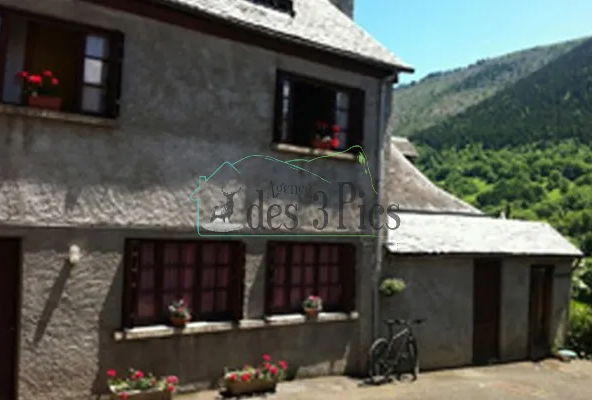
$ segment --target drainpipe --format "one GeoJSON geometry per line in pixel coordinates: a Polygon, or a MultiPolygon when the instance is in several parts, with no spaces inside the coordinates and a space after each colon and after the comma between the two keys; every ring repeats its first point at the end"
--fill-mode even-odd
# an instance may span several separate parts
{"type": "MultiPolygon", "coordinates": [[[[376,187],[378,200],[377,205],[382,199],[382,189],[384,158],[384,150],[382,145],[386,142],[385,131],[388,122],[387,103],[387,96],[392,96],[392,82],[398,77],[398,71],[380,81],[379,85],[380,101],[378,109],[378,133],[377,131],[378,144],[376,147],[376,164],[377,178],[376,187]]],[[[378,289],[380,274],[381,276],[383,247],[381,235],[379,233],[375,253],[376,261],[375,266],[372,292],[373,296],[373,340],[378,337],[380,329],[380,319],[379,294],[378,289]]]]}

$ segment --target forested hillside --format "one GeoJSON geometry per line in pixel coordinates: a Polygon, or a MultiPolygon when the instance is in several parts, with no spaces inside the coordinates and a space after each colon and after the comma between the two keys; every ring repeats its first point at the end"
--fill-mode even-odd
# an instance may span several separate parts
{"type": "Polygon", "coordinates": [[[509,218],[547,221],[579,247],[589,258],[574,278],[572,310],[570,315],[571,331],[568,345],[582,353],[592,354],[592,38],[546,47],[541,47],[478,63],[466,68],[433,74],[419,83],[395,90],[395,109],[399,114],[392,134],[408,136],[419,149],[418,167],[431,179],[445,189],[493,216],[499,216],[503,210],[509,218]]]}

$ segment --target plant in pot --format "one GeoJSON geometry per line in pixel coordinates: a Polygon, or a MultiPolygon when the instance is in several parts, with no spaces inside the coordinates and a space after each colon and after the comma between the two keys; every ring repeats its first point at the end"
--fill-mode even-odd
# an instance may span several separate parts
{"type": "Polygon", "coordinates": [[[146,374],[140,370],[130,369],[127,375],[119,377],[116,371],[112,369],[107,372],[107,383],[111,393],[111,400],[170,400],[178,382],[178,378],[174,376],[155,377],[152,373],[146,374]]]}
{"type": "Polygon", "coordinates": [[[247,394],[274,392],[278,383],[284,380],[288,365],[285,361],[273,362],[270,355],[264,354],[261,361],[258,366],[245,365],[243,368],[231,370],[226,369],[222,381],[222,386],[221,390],[227,395],[236,396],[247,394]]]}
{"type": "Polygon", "coordinates": [[[338,135],[341,130],[338,125],[334,125],[331,127],[328,123],[321,121],[317,121],[314,125],[314,132],[312,144],[313,147],[323,149],[333,149],[339,147],[339,142],[338,135]]]}
{"type": "Polygon", "coordinates": [[[391,297],[405,290],[406,286],[405,282],[401,279],[395,278],[387,278],[389,279],[384,279],[381,283],[379,287],[379,292],[382,296],[387,297],[391,297]]]}
{"type": "Polygon", "coordinates": [[[191,319],[191,314],[189,309],[184,302],[183,299],[180,299],[171,303],[168,307],[170,321],[173,326],[177,328],[184,328],[191,319]]]}
{"type": "Polygon", "coordinates": [[[23,97],[27,99],[29,106],[39,108],[58,110],[61,108],[62,100],[58,95],[59,85],[59,81],[50,70],[45,70],[38,74],[34,74],[27,71],[22,71],[17,74],[17,81],[21,86],[23,97]]]}
{"type": "Polygon", "coordinates": [[[310,318],[316,318],[323,308],[322,300],[319,296],[311,295],[304,300],[302,305],[306,315],[310,318]]]}

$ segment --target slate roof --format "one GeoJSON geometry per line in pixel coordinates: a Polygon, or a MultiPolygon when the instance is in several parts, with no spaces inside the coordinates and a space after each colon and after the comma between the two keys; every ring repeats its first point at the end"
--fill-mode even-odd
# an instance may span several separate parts
{"type": "Polygon", "coordinates": [[[389,204],[398,204],[400,210],[442,213],[442,212],[453,213],[483,214],[481,211],[440,188],[432,182],[405,157],[393,139],[385,157],[385,179],[384,183],[385,195],[389,204]]]}
{"type": "Polygon", "coordinates": [[[257,5],[247,0],[159,0],[159,2],[189,12],[196,12],[225,20],[241,26],[249,27],[276,37],[281,37],[297,43],[305,44],[331,52],[379,64],[391,66],[409,72],[413,72],[413,67],[405,63],[342,12],[328,0],[294,0],[295,15],[293,17],[285,13],[261,5],[257,5]]]}
{"type": "Polygon", "coordinates": [[[392,141],[396,148],[404,155],[408,157],[412,157],[413,158],[418,156],[418,153],[415,147],[407,138],[403,137],[399,137],[393,136],[392,141]]]}
{"type": "Polygon", "coordinates": [[[495,218],[479,216],[455,215],[434,215],[404,212],[399,214],[401,223],[398,229],[389,231],[389,237],[387,243],[387,248],[391,253],[402,254],[483,254],[545,256],[568,256],[579,257],[584,254],[547,223],[495,218]]]}

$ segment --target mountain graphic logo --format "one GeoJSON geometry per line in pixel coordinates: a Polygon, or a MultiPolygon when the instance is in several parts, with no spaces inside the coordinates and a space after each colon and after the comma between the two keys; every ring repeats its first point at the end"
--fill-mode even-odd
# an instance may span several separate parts
{"type": "MultiPolygon", "coordinates": [[[[232,221],[231,219],[235,214],[235,205],[238,195],[245,196],[245,191],[239,184],[234,188],[223,187],[219,189],[226,200],[218,201],[213,200],[210,192],[206,192],[206,200],[202,198],[205,184],[210,181],[221,171],[231,171],[240,176],[241,172],[238,168],[243,166],[245,161],[251,159],[257,159],[271,162],[276,165],[270,168],[275,169],[283,166],[295,171],[308,174],[324,183],[331,184],[330,180],[305,168],[306,164],[312,163],[321,159],[337,158],[340,154],[347,155],[351,160],[352,150],[358,151],[356,157],[364,172],[369,178],[371,189],[377,194],[368,161],[362,146],[356,145],[338,152],[334,152],[309,159],[300,158],[284,161],[271,156],[254,154],[246,156],[234,162],[225,161],[210,176],[199,176],[199,185],[189,197],[197,205],[196,220],[196,227],[199,235],[212,237],[223,236],[329,236],[325,234],[298,234],[288,235],[284,233],[274,234],[257,234],[252,231],[244,233],[246,226],[245,222],[238,222],[235,217],[232,221]],[[207,203],[216,202],[209,210],[204,209],[205,217],[200,216],[203,200],[207,203]],[[231,233],[241,231],[236,234],[231,233]]],[[[367,235],[337,234],[332,236],[369,236],[367,235]]]]}

